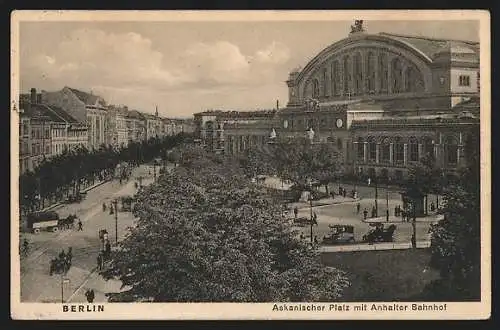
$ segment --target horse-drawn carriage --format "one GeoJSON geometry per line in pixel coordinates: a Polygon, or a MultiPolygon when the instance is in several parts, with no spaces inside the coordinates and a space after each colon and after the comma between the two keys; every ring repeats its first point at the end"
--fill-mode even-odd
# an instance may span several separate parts
{"type": "Polygon", "coordinates": [[[329,225],[331,232],[323,237],[322,244],[331,245],[345,243],[355,243],[354,232],[354,226],[350,225],[343,225],[336,224],[332,225],[329,225]]]}
{"type": "Polygon", "coordinates": [[[393,242],[393,234],[397,227],[396,225],[392,224],[385,228],[384,227],[383,223],[373,223],[375,224],[370,224],[376,228],[370,230],[368,233],[363,236],[363,241],[366,242],[370,243],[381,242],[393,242]]]}
{"type": "Polygon", "coordinates": [[[47,211],[45,212],[39,212],[28,215],[27,220],[27,227],[28,231],[37,234],[43,230],[51,232],[56,232],[60,230],[69,229],[74,228],[74,222],[79,218],[75,215],[70,215],[65,218],[60,218],[57,212],[51,211],[47,211]]]}

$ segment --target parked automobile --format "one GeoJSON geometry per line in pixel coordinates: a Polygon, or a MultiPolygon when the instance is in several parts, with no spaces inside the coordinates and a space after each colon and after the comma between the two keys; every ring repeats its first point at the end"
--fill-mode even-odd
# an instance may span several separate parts
{"type": "Polygon", "coordinates": [[[334,224],[335,225],[329,225],[330,231],[331,232],[323,237],[322,244],[329,245],[339,244],[346,243],[355,243],[354,232],[354,226],[350,225],[346,225],[334,224]]]}

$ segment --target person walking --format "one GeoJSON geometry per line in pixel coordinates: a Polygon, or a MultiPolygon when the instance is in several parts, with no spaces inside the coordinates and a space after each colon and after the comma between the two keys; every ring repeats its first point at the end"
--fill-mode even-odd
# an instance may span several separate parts
{"type": "Polygon", "coordinates": [[[94,290],[93,289],[91,290],[87,290],[85,293],[86,298],[88,302],[89,303],[93,303],[93,302],[95,298],[94,290]]]}
{"type": "Polygon", "coordinates": [[[317,236],[314,236],[314,244],[318,244],[318,240],[317,236]]]}
{"type": "Polygon", "coordinates": [[[394,214],[397,218],[398,214],[398,206],[395,206],[394,210],[394,214]]]}
{"type": "Polygon", "coordinates": [[[364,218],[365,221],[367,218],[368,212],[366,208],[365,208],[363,212],[364,218]]]}
{"type": "Polygon", "coordinates": [[[294,215],[295,219],[297,219],[298,213],[298,209],[296,205],[294,208],[294,215]]]}
{"type": "Polygon", "coordinates": [[[313,214],[313,223],[317,225],[315,226],[318,226],[317,215],[315,211],[313,214]]]}
{"type": "Polygon", "coordinates": [[[104,202],[102,205],[103,212],[107,211],[106,210],[106,205],[104,202]]]}
{"type": "Polygon", "coordinates": [[[343,197],[346,198],[346,189],[343,189],[343,197]]]}
{"type": "Polygon", "coordinates": [[[71,267],[72,261],[72,247],[69,247],[68,251],[66,255],[66,259],[69,266],[70,267],[71,267]]]}
{"type": "Polygon", "coordinates": [[[79,219],[78,222],[78,231],[83,231],[83,225],[81,221],[81,219],[79,219]]]}
{"type": "Polygon", "coordinates": [[[357,214],[361,213],[360,212],[360,203],[358,202],[356,206],[357,214]]]}
{"type": "Polygon", "coordinates": [[[97,257],[97,266],[99,270],[102,270],[103,261],[102,252],[100,252],[97,257]]]}
{"type": "Polygon", "coordinates": [[[389,222],[389,209],[387,209],[386,212],[386,222],[389,222]]]}

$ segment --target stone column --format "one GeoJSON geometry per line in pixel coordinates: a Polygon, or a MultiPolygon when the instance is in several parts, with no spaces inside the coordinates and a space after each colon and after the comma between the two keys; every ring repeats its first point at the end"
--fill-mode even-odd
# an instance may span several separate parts
{"type": "Polygon", "coordinates": [[[402,64],[402,69],[401,82],[400,91],[405,92],[406,92],[406,72],[408,68],[406,65],[407,64],[402,64]]]}
{"type": "Polygon", "coordinates": [[[406,142],[404,145],[404,165],[407,165],[407,160],[408,156],[407,158],[408,145],[406,142]]]}
{"type": "Polygon", "coordinates": [[[418,160],[420,160],[423,156],[423,144],[419,143],[418,146],[418,160]]]}
{"type": "Polygon", "coordinates": [[[364,163],[367,163],[367,158],[368,158],[367,156],[368,150],[367,146],[368,148],[368,143],[366,142],[364,142],[364,163]]]}
{"type": "Polygon", "coordinates": [[[393,57],[389,55],[387,55],[387,66],[388,70],[387,85],[388,94],[392,94],[393,91],[392,86],[392,78],[393,74],[392,69],[392,63],[393,57]]]}
{"type": "Polygon", "coordinates": [[[366,94],[368,93],[368,87],[367,85],[368,81],[367,77],[368,71],[368,52],[364,51],[361,54],[362,69],[361,72],[361,94],[365,95],[366,94]]]}
{"type": "Polygon", "coordinates": [[[377,143],[376,146],[376,163],[379,164],[379,159],[380,147],[380,143],[377,143]]]}
{"type": "Polygon", "coordinates": [[[392,143],[390,143],[389,154],[389,162],[392,166],[393,162],[393,148],[394,144],[392,143]]]}
{"type": "Polygon", "coordinates": [[[375,78],[374,87],[375,94],[379,94],[380,88],[380,84],[379,61],[380,51],[378,50],[374,52],[375,59],[374,64],[375,75],[374,80],[375,78]]]}

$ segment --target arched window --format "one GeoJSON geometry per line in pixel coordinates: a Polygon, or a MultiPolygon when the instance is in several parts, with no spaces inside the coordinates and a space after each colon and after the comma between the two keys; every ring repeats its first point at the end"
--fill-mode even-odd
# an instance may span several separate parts
{"type": "Polygon", "coordinates": [[[356,53],[353,58],[354,64],[354,68],[353,66],[354,72],[354,92],[357,96],[363,92],[362,80],[363,82],[362,61],[360,53],[356,53]]]}
{"type": "Polygon", "coordinates": [[[368,138],[368,159],[371,161],[376,161],[376,142],[374,138],[373,137],[369,137],[371,138],[368,138]]]}
{"type": "Polygon", "coordinates": [[[321,92],[323,97],[326,97],[328,95],[327,84],[327,68],[323,68],[322,71],[322,81],[321,92]]]}
{"type": "Polygon", "coordinates": [[[405,92],[413,92],[413,87],[414,87],[412,79],[413,79],[413,69],[412,67],[408,67],[405,73],[405,92]]]}
{"type": "Polygon", "coordinates": [[[415,137],[411,137],[409,140],[409,160],[412,161],[417,161],[419,160],[418,149],[418,141],[415,137]]]}
{"type": "Polygon", "coordinates": [[[349,87],[351,78],[350,62],[350,58],[349,56],[345,56],[343,62],[343,89],[344,95],[349,93],[350,91],[349,87]]]}
{"type": "Polygon", "coordinates": [[[376,58],[373,52],[369,52],[368,54],[367,63],[367,67],[368,77],[367,75],[368,83],[368,89],[369,93],[374,92],[375,90],[375,62],[376,58]]]}
{"type": "Polygon", "coordinates": [[[332,94],[336,96],[340,94],[340,75],[339,62],[335,60],[332,64],[331,74],[332,94]]]}
{"type": "Polygon", "coordinates": [[[312,84],[312,97],[314,98],[318,98],[319,96],[319,81],[317,79],[313,79],[312,84]]]}
{"type": "Polygon", "coordinates": [[[458,149],[458,144],[456,139],[452,136],[448,136],[445,140],[445,146],[446,158],[447,164],[453,165],[457,165],[458,157],[457,153],[458,149]]]}
{"type": "Polygon", "coordinates": [[[381,92],[386,93],[388,92],[388,59],[386,54],[385,53],[381,53],[379,57],[379,70],[380,90],[381,92]]]}
{"type": "Polygon", "coordinates": [[[400,93],[402,90],[402,66],[401,62],[399,58],[395,58],[392,62],[391,66],[392,78],[392,92],[395,93],[400,93]]]}
{"type": "Polygon", "coordinates": [[[337,138],[337,148],[340,152],[343,148],[343,140],[341,138],[337,138]]]}
{"type": "Polygon", "coordinates": [[[382,141],[380,148],[380,161],[383,162],[389,162],[390,160],[390,142],[389,138],[385,137],[387,138],[383,138],[382,141]]]}
{"type": "Polygon", "coordinates": [[[398,136],[395,140],[394,147],[395,150],[394,155],[394,159],[395,163],[403,163],[404,161],[404,144],[403,140],[399,137],[398,136]]]}
{"type": "Polygon", "coordinates": [[[364,141],[362,137],[359,137],[357,140],[357,158],[361,160],[365,159],[364,158],[364,141]]]}
{"type": "Polygon", "coordinates": [[[428,156],[434,157],[434,141],[429,137],[424,137],[422,141],[423,147],[423,156],[425,156],[430,157],[428,156]]]}

